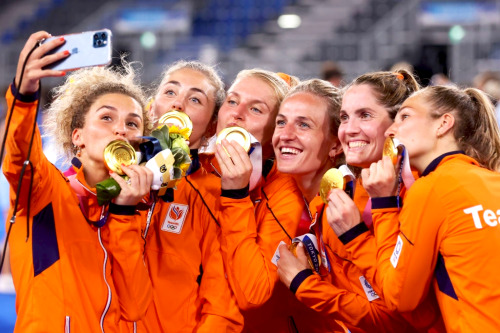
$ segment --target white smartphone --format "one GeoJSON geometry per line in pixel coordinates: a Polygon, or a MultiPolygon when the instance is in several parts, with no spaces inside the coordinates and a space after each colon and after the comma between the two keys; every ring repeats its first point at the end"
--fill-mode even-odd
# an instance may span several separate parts
{"type": "Polygon", "coordinates": [[[48,52],[47,55],[66,50],[70,52],[69,56],[61,60],[44,67],[56,70],[70,71],[85,67],[107,65],[111,63],[112,49],[112,45],[111,41],[112,33],[109,29],[103,29],[101,30],[91,31],[52,37],[43,41],[42,44],[61,37],[65,37],[65,43],[48,52]]]}

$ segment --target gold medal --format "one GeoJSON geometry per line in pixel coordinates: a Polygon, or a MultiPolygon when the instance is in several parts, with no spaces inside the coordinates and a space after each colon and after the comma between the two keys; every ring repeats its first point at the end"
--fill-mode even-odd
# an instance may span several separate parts
{"type": "Polygon", "coordinates": [[[344,189],[344,177],[341,171],[335,168],[331,168],[324,174],[320,184],[320,195],[324,203],[327,204],[327,198],[329,193],[331,189],[336,188],[344,189]]]}
{"type": "Polygon", "coordinates": [[[387,156],[391,158],[393,165],[396,165],[398,157],[398,140],[391,137],[387,137],[384,143],[383,152],[383,156],[387,156]]]}
{"type": "MultiPolygon", "coordinates": [[[[289,247],[289,249],[294,256],[297,257],[297,247],[300,242],[301,241],[295,241],[297,242],[293,242],[289,247]]],[[[315,270],[314,266],[308,252],[304,250],[310,266],[313,271],[315,270]]],[[[321,257],[318,256],[319,264],[321,264],[321,257]]]]}
{"type": "Polygon", "coordinates": [[[171,110],[166,113],[159,119],[158,124],[161,125],[167,125],[168,127],[168,124],[173,125],[179,128],[180,129],[188,128],[189,130],[187,134],[190,136],[192,132],[193,126],[192,122],[189,117],[186,113],[177,111],[175,110],[171,110]]]}
{"type": "Polygon", "coordinates": [[[248,152],[251,146],[250,137],[249,133],[244,129],[240,127],[229,127],[220,131],[217,137],[216,144],[220,144],[223,139],[230,141],[235,141],[243,147],[246,152],[248,152]]]}
{"type": "Polygon", "coordinates": [[[109,143],[106,147],[104,151],[104,158],[105,166],[110,170],[120,175],[124,175],[121,166],[123,164],[127,166],[131,165],[136,163],[136,153],[133,147],[128,143],[124,141],[120,140],[114,140],[109,143]]]}

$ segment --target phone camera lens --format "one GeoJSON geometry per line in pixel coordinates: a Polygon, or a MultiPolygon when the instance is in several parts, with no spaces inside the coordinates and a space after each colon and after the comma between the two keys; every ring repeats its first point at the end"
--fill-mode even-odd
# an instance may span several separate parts
{"type": "Polygon", "coordinates": [[[96,41],[99,37],[98,34],[94,34],[94,38],[96,41]]]}
{"type": "Polygon", "coordinates": [[[104,33],[102,33],[101,36],[102,39],[105,39],[106,38],[106,34],[104,33]]]}

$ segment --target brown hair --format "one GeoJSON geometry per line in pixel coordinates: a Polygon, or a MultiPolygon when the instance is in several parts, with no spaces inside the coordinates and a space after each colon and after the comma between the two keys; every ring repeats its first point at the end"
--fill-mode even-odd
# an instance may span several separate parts
{"type": "Polygon", "coordinates": [[[55,98],[46,111],[47,115],[44,127],[47,136],[54,137],[56,145],[60,155],[65,155],[66,159],[70,159],[75,155],[75,151],[72,140],[72,134],[74,129],[79,128],[83,128],[86,116],[92,104],[101,96],[107,94],[116,93],[129,96],[139,103],[143,112],[142,111],[144,130],[144,134],[149,134],[152,125],[148,113],[145,109],[145,98],[141,86],[136,83],[136,75],[135,71],[130,63],[125,63],[122,69],[113,69],[110,67],[93,67],[76,71],[69,75],[63,85],[54,88],[53,93],[55,98]]]}
{"type": "Polygon", "coordinates": [[[323,99],[327,106],[327,110],[329,119],[329,123],[331,132],[334,136],[338,136],[338,130],[340,123],[339,113],[341,105],[341,90],[337,88],[327,81],[318,79],[312,79],[303,81],[297,85],[286,95],[285,100],[294,95],[300,93],[309,93],[323,99]]]}
{"type": "Polygon", "coordinates": [[[469,156],[477,160],[480,165],[491,170],[500,171],[500,131],[496,120],[494,107],[487,95],[478,89],[472,88],[460,89],[456,87],[444,86],[432,86],[424,89],[420,92],[431,105],[431,118],[438,118],[447,113],[451,113],[455,118],[455,123],[453,133],[459,147],[462,150],[469,156]]]}
{"type": "Polygon", "coordinates": [[[357,85],[366,84],[372,87],[377,97],[378,102],[386,108],[389,114],[390,118],[394,120],[397,112],[402,104],[413,92],[418,91],[420,87],[416,79],[411,73],[404,69],[399,69],[394,72],[383,71],[364,74],[360,76],[353,81],[345,88],[346,90],[352,86],[357,85]]]}

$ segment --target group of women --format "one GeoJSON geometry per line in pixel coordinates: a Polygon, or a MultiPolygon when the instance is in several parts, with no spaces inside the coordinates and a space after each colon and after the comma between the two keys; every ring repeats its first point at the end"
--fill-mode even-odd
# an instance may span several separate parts
{"type": "Polygon", "coordinates": [[[44,67],[69,55],[64,51],[46,56],[48,51],[65,43],[63,37],[35,47],[40,39],[50,37],[45,31],[31,35],[20,55],[16,77],[6,95],[12,114],[3,169],[11,185],[11,212],[17,215],[9,239],[12,272],[17,294],[17,332],[61,331],[114,332],[439,332],[495,331],[499,327],[500,275],[494,270],[500,256],[500,134],[490,100],[478,90],[436,86],[421,89],[412,74],[406,71],[365,73],[341,90],[320,79],[301,81],[290,75],[258,69],[242,70],[227,91],[213,68],[198,62],[180,61],[167,68],[148,108],[130,65],[120,72],[107,68],[82,69],[71,74],[55,92],[56,98],[48,109],[47,127],[71,162],[76,174],[64,174],[44,158],[38,128],[32,145],[29,139],[37,107],[41,78],[66,75],[62,72],[44,67]],[[158,119],[170,109],[187,113],[194,125],[189,142],[193,163],[170,197],[159,197],[144,210],[140,204],[149,195],[153,174],[143,165],[122,166],[129,182],[106,169],[102,150],[111,140],[125,140],[136,148],[158,119]],[[318,195],[324,173],[347,163],[355,178],[349,191],[332,188],[323,200],[318,195]],[[416,182],[403,182],[409,167],[382,156],[386,137],[395,137],[402,144],[416,182]],[[255,145],[249,153],[235,141],[216,140],[217,132],[236,125],[249,132],[255,145]],[[95,185],[112,176],[122,191],[108,206],[98,206],[95,185]],[[315,236],[316,244],[299,242],[294,254],[288,248],[296,236],[315,236]],[[32,161],[25,174],[22,170],[28,153],[32,161]]]}

